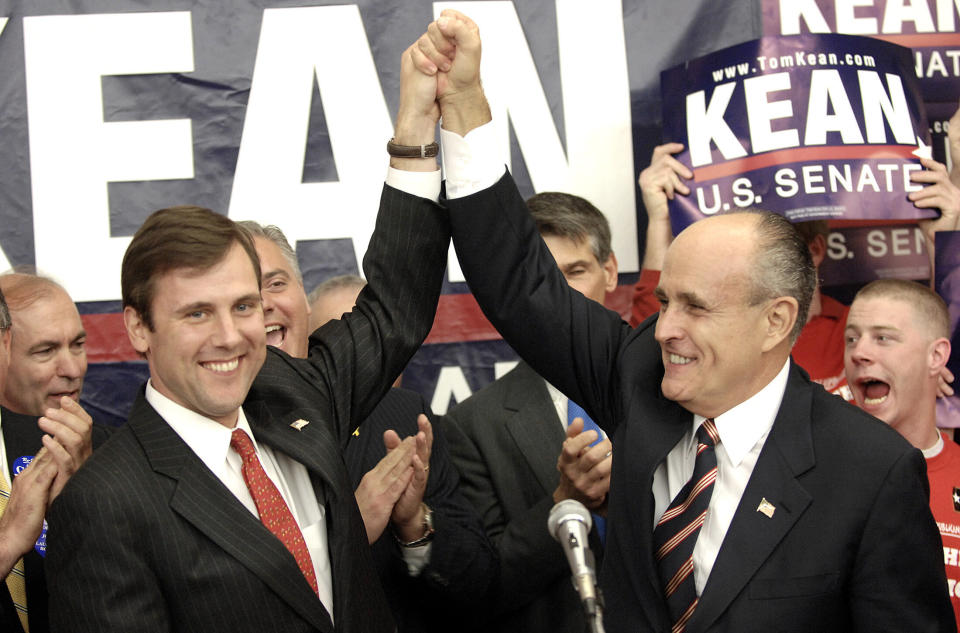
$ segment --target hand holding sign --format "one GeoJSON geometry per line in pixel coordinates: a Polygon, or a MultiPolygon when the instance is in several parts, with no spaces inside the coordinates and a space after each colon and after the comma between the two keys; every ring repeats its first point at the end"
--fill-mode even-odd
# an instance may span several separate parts
{"type": "Polygon", "coordinates": [[[693,178],[693,172],[673,157],[673,154],[683,151],[684,147],[681,143],[668,143],[654,148],[649,166],[641,172],[638,183],[641,189],[643,201],[648,217],[645,251],[642,267],[647,270],[661,270],[666,251],[673,238],[669,215],[669,201],[674,199],[676,194],[689,195],[690,190],[684,181],[693,178]]]}
{"type": "Polygon", "coordinates": [[[941,214],[939,218],[920,220],[919,224],[927,237],[929,250],[933,251],[935,232],[956,230],[960,216],[960,189],[952,183],[947,172],[946,166],[932,159],[922,158],[921,162],[925,170],[911,175],[911,181],[926,185],[919,191],[915,191],[908,194],[908,198],[919,208],[939,209],[941,214]]]}

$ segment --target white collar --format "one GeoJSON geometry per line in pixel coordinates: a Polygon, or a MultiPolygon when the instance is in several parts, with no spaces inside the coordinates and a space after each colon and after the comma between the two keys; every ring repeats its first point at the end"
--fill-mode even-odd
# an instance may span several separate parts
{"type": "MultiPolygon", "coordinates": [[[[789,374],[790,362],[789,357],[781,370],[765,387],[745,401],[735,406],[714,419],[725,452],[735,467],[769,431],[780,408],[789,374]]],[[[695,413],[693,423],[694,434],[706,418],[695,413]]]]}
{"type": "MultiPolygon", "coordinates": [[[[228,428],[212,419],[190,410],[175,402],[158,391],[152,385],[148,379],[145,397],[149,403],[167,423],[184,441],[190,448],[213,472],[217,473],[224,462],[230,449],[230,440],[233,429],[228,428]]],[[[238,410],[238,419],[235,428],[244,430],[260,453],[242,407],[238,410]]]]}
{"type": "Polygon", "coordinates": [[[934,445],[928,448],[922,450],[925,459],[930,459],[937,456],[944,448],[944,441],[940,432],[937,428],[937,440],[934,445]]]}

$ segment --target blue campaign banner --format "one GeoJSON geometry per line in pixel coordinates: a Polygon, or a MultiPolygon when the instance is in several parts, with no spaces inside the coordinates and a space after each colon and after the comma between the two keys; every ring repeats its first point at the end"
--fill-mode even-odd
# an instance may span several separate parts
{"type": "Polygon", "coordinates": [[[670,203],[674,233],[700,218],[737,208],[760,207],[783,215],[792,221],[823,219],[911,219],[933,217],[936,213],[917,209],[905,199],[907,193],[920,187],[910,182],[910,174],[921,169],[918,156],[930,156],[928,128],[908,49],[871,38],[826,34],[758,38],[687,62],[661,73],[665,140],[684,143],[686,149],[676,157],[694,171],[690,196],[678,196],[670,203]]]}
{"type": "MultiPolygon", "coordinates": [[[[960,231],[943,231],[935,234],[934,283],[935,290],[946,302],[950,316],[951,330],[951,356],[947,366],[957,379],[953,384],[955,392],[960,392],[960,231]]],[[[956,395],[949,398],[938,398],[937,417],[938,426],[955,428],[960,427],[960,396],[956,395]]]]}
{"type": "Polygon", "coordinates": [[[913,64],[925,101],[930,102],[957,100],[960,96],[960,5],[949,0],[914,0],[910,2],[877,0],[762,0],[763,35],[789,35],[805,33],[842,33],[854,35],[867,35],[911,48],[913,64]]]}

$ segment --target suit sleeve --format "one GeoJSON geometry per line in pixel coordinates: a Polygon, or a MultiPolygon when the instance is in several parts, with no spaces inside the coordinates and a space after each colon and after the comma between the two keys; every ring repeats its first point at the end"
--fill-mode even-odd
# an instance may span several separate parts
{"type": "Polygon", "coordinates": [[[342,449],[355,427],[369,415],[426,337],[433,323],[445,269],[449,240],[449,223],[446,211],[434,202],[405,193],[385,185],[375,228],[363,261],[363,267],[368,284],[361,292],[354,310],[343,319],[330,321],[310,336],[308,361],[299,361],[280,354],[270,354],[260,376],[265,379],[253,385],[259,396],[275,402],[290,398],[289,377],[277,363],[292,363],[313,389],[318,389],[333,409],[331,414],[342,449]]]}
{"type": "Polygon", "coordinates": [[[75,633],[126,633],[171,631],[172,627],[161,590],[153,569],[143,557],[144,546],[137,542],[137,530],[127,522],[133,513],[123,508],[124,500],[105,494],[93,494],[68,485],[52,505],[48,515],[48,551],[46,567],[50,598],[49,607],[51,631],[75,633]]]}
{"type": "Polygon", "coordinates": [[[617,418],[617,362],[624,339],[632,330],[618,315],[570,288],[542,239],[511,177],[508,172],[496,185],[477,194],[449,201],[454,244],[466,279],[484,313],[505,339],[535,371],[580,405],[612,436],[617,418]]]}
{"type": "Polygon", "coordinates": [[[472,436],[473,420],[465,419],[471,415],[460,408],[446,414],[446,427],[452,456],[460,473],[461,491],[469,503],[479,513],[488,536],[494,544],[499,562],[497,581],[493,588],[495,609],[497,613],[510,612],[541,596],[546,586],[567,572],[566,560],[562,550],[546,529],[548,515],[553,505],[552,499],[548,494],[515,516],[508,516],[497,494],[488,463],[472,436]]]}
{"type": "Polygon", "coordinates": [[[901,457],[890,470],[874,502],[863,533],[849,590],[854,631],[865,633],[914,631],[919,632],[955,632],[957,628],[948,595],[941,540],[928,505],[929,490],[924,459],[919,451],[912,450],[901,457]]]}

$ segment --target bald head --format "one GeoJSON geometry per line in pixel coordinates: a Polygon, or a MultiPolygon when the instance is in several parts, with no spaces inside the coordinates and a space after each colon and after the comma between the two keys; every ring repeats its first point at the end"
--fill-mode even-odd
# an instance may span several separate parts
{"type": "Polygon", "coordinates": [[[46,408],[59,408],[61,398],[66,396],[78,401],[87,367],[85,344],[86,336],[77,308],[65,290],[53,280],[34,274],[12,273],[0,276],[0,287],[7,299],[11,319],[9,365],[0,400],[8,409],[27,415],[44,415],[46,408]]]}

